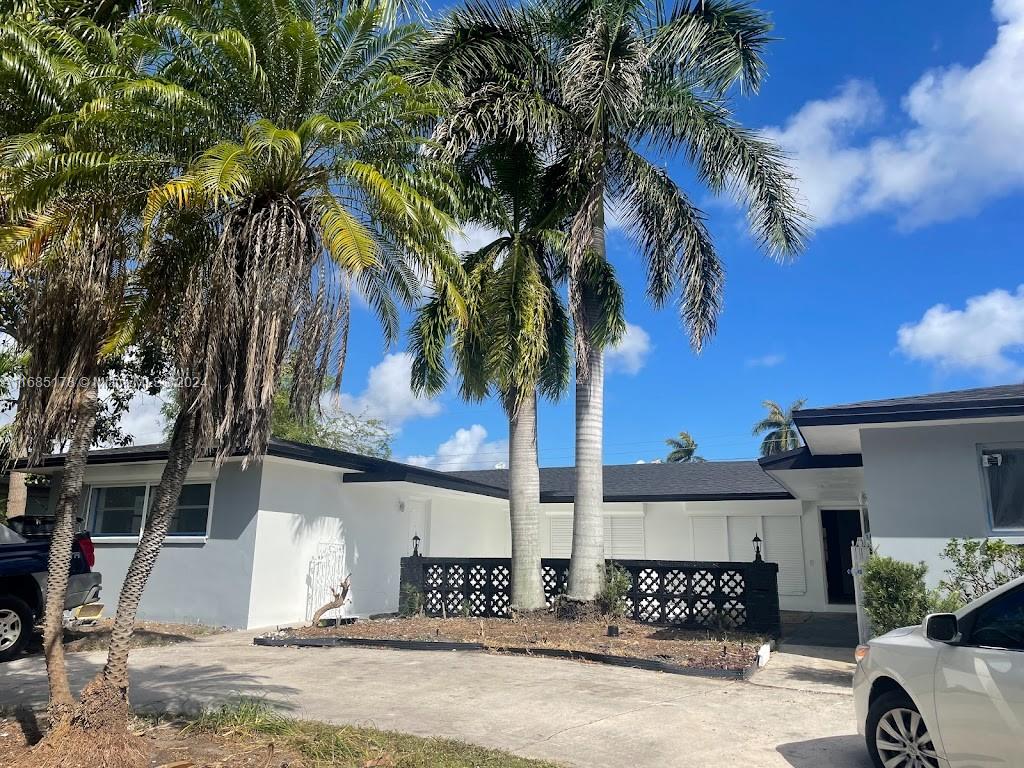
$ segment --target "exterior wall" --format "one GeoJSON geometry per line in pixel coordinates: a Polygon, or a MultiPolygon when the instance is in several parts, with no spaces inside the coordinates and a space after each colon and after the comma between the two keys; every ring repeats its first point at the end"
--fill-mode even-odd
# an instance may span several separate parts
{"type": "MultiPolygon", "coordinates": [[[[912,562],[923,561],[929,566],[928,581],[934,585],[942,577],[947,566],[940,554],[950,537],[979,538],[992,535],[984,479],[980,465],[979,446],[1024,440],[1024,423],[982,423],[933,426],[882,427],[861,429],[861,440],[869,518],[873,543],[881,554],[912,562]]],[[[1002,537],[1017,543],[1024,543],[1024,535],[1018,537],[1002,537]]]]}
{"type": "MultiPolygon", "coordinates": [[[[256,529],[255,512],[259,495],[261,466],[256,463],[243,472],[239,461],[223,464],[216,476],[209,535],[201,541],[165,543],[144,593],[137,616],[141,620],[197,623],[242,628],[248,627],[248,606],[256,529]]],[[[102,600],[109,616],[114,611],[123,581],[135,549],[134,542],[113,543],[96,537],[96,568],[103,576],[102,600]]],[[[88,467],[85,484],[114,482],[128,484],[144,481],[153,482],[159,480],[162,464],[139,464],[135,465],[88,467]]],[[[199,464],[188,474],[188,480],[209,480],[215,477],[208,465],[199,464]]],[[[55,497],[58,491],[56,481],[52,492],[55,497]]]]}
{"type": "MultiPolygon", "coordinates": [[[[821,553],[821,538],[817,507],[793,500],[763,501],[664,502],[640,504],[605,504],[605,514],[642,514],[644,519],[645,558],[669,560],[721,560],[748,561],[753,559],[752,539],[756,533],[763,541],[765,559],[773,560],[773,549],[797,558],[788,565],[791,586],[787,588],[780,572],[780,605],[785,610],[823,611],[827,609],[821,553]],[[789,525],[765,524],[765,518],[785,519],[789,525]]],[[[545,504],[541,528],[542,555],[552,557],[548,519],[555,515],[571,515],[572,504],[545,504]]]]}
{"type": "Polygon", "coordinates": [[[429,535],[421,551],[426,555],[437,557],[469,556],[476,557],[511,557],[511,531],[507,501],[463,495],[460,499],[439,494],[427,503],[429,507],[429,535]]]}
{"type": "Polygon", "coordinates": [[[297,462],[268,459],[264,462],[260,494],[248,626],[258,627],[306,621],[310,611],[311,563],[321,545],[340,545],[342,552],[341,572],[351,575],[350,601],[341,614],[362,616],[398,610],[400,557],[410,554],[410,517],[400,491],[390,484],[342,485],[342,470],[297,462]]]}

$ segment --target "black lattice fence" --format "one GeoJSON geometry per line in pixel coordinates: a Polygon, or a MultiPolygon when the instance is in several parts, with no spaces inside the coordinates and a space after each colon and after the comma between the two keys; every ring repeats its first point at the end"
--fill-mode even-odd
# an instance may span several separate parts
{"type": "MultiPolygon", "coordinates": [[[[630,575],[631,587],[626,602],[626,615],[639,622],[685,627],[752,631],[779,636],[781,627],[777,581],[778,565],[765,562],[712,562],[636,560],[614,561],[630,575]]],[[[510,611],[510,560],[503,558],[440,558],[413,556],[401,560],[402,585],[420,593],[423,610],[430,616],[505,617],[510,611]]],[[[569,560],[552,558],[542,560],[542,577],[548,605],[566,589],[569,560]]]]}

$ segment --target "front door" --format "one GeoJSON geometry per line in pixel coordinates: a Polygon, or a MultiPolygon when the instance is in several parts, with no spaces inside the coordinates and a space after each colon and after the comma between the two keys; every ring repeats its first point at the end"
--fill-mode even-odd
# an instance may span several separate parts
{"type": "Polygon", "coordinates": [[[820,511],[823,532],[828,602],[834,604],[851,604],[855,601],[853,576],[850,572],[852,568],[852,559],[851,546],[862,534],[860,510],[848,510],[824,509],[820,511]]]}

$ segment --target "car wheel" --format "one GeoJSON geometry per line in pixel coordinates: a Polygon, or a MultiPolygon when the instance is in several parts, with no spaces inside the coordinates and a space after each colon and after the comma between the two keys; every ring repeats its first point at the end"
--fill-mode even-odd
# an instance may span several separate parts
{"type": "Polygon", "coordinates": [[[903,691],[891,691],[878,697],[870,706],[865,729],[868,749],[876,768],[941,768],[939,757],[927,727],[916,706],[903,691]]]}
{"type": "Polygon", "coordinates": [[[5,662],[17,656],[27,641],[33,629],[33,615],[31,610],[25,602],[15,597],[9,596],[0,596],[0,662],[5,662]]]}

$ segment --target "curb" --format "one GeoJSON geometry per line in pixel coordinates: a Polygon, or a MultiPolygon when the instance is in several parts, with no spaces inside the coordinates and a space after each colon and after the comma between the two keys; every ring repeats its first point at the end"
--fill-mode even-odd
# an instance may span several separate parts
{"type": "Polygon", "coordinates": [[[653,660],[604,654],[594,652],[559,649],[487,646],[480,643],[441,641],[422,641],[340,637],[305,638],[257,637],[253,639],[253,645],[267,647],[331,647],[354,646],[401,650],[491,652],[513,655],[579,660],[610,665],[679,675],[732,680],[749,680],[759,668],[756,662],[740,670],[689,667],[653,660]]]}

